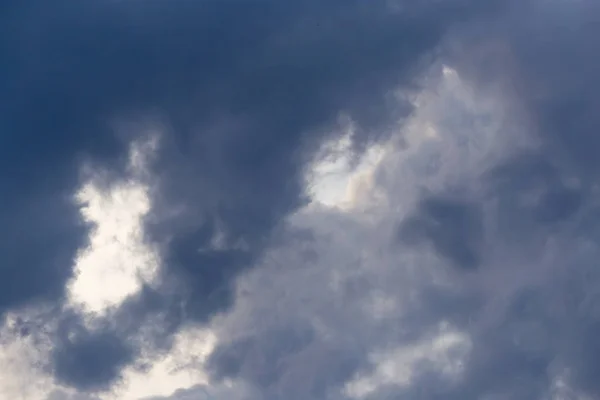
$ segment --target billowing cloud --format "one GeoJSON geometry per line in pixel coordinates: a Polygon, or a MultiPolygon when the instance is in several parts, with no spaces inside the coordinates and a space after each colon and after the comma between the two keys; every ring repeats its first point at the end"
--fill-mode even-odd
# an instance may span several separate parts
{"type": "Polygon", "coordinates": [[[0,104],[2,207],[0,301],[7,364],[22,354],[19,370],[0,379],[7,396],[47,396],[52,400],[92,398],[249,399],[557,399],[567,396],[598,396],[596,280],[598,194],[597,117],[600,59],[597,55],[600,9],[593,0],[299,1],[38,1],[4,2],[0,14],[0,104]],[[157,393],[140,390],[142,376],[165,380],[177,375],[177,384],[156,385],[157,393]],[[47,387],[24,394],[25,364],[47,387]]]}

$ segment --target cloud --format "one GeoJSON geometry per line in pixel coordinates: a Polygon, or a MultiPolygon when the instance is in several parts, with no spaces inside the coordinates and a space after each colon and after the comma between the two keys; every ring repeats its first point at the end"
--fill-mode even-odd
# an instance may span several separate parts
{"type": "Polygon", "coordinates": [[[439,198],[427,198],[422,200],[419,205],[418,215],[403,221],[399,234],[402,240],[410,242],[421,240],[425,238],[429,239],[436,251],[449,259],[451,263],[460,268],[469,269],[477,268],[480,262],[479,246],[477,242],[481,239],[483,232],[481,217],[476,205],[467,204],[451,199],[437,197],[439,198]]]}
{"type": "Polygon", "coordinates": [[[75,386],[85,391],[92,390],[109,389],[108,384],[119,377],[121,368],[130,360],[132,351],[127,344],[121,341],[119,337],[110,332],[97,331],[91,332],[84,330],[80,332],[70,332],[61,337],[52,352],[52,361],[55,368],[54,373],[57,380],[69,386],[75,386]]]}
{"type": "Polygon", "coordinates": [[[173,392],[172,400],[205,394],[228,399],[275,399],[422,398],[426,399],[551,398],[559,391],[598,396],[596,278],[598,198],[596,148],[599,59],[596,55],[599,7],[592,1],[369,1],[230,2],[214,1],[40,2],[4,2],[0,14],[0,88],[0,179],[3,183],[0,284],[0,310],[13,339],[40,343],[31,359],[36,373],[52,377],[51,399],[73,396],[119,396],[132,380],[167,359],[204,377],[202,385],[173,392]],[[115,296],[103,291],[91,308],[82,278],[105,268],[99,260],[128,267],[129,288],[115,296]],[[197,363],[171,354],[183,332],[205,329],[215,338],[214,349],[205,350],[197,363]],[[124,215],[96,213],[96,200],[122,196],[135,212],[124,215]],[[342,173],[328,182],[319,175],[327,167],[327,144],[338,143],[342,173]],[[127,232],[114,243],[122,258],[98,256],[98,235],[113,236],[115,227],[127,232]],[[147,163],[134,148],[151,130],[156,140],[147,163]],[[140,275],[141,265],[152,264],[152,273],[140,275]]]}
{"type": "MultiPolygon", "coordinates": [[[[412,85],[420,61],[431,51],[460,11],[469,12],[469,2],[451,2],[440,8],[412,5],[394,12],[385,1],[366,5],[359,1],[223,3],[216,1],[190,2],[75,2],[64,0],[51,4],[35,1],[3,4],[1,53],[6,61],[0,71],[3,109],[0,128],[5,133],[1,156],[6,195],[2,202],[8,229],[3,235],[4,268],[1,311],[37,302],[61,302],[65,297],[65,285],[73,273],[73,258],[86,243],[88,225],[78,217],[77,207],[68,200],[81,182],[81,164],[93,165],[107,181],[118,179],[127,168],[129,143],[140,135],[136,120],[158,121],[161,126],[161,145],[151,171],[157,177],[151,190],[153,209],[146,226],[147,240],[162,249],[161,287],[142,292],[155,294],[134,296],[114,315],[124,316],[134,309],[140,325],[153,314],[181,308],[186,317],[201,322],[232,305],[231,281],[257,257],[272,226],[302,203],[302,172],[311,150],[320,145],[341,112],[349,115],[362,133],[355,138],[357,146],[385,127],[390,118],[390,93],[397,85],[412,85]],[[211,247],[217,235],[223,238],[219,248],[211,247]]],[[[83,389],[106,387],[126,362],[141,350],[119,352],[119,357],[109,357],[108,350],[140,347],[116,343],[135,333],[82,333],[81,343],[59,342],[55,359],[59,381],[83,389]],[[99,356],[93,371],[84,364],[94,357],[95,349],[108,351],[99,356]]],[[[179,323],[176,316],[170,317],[172,332],[179,323]]]]}
{"type": "Polygon", "coordinates": [[[233,399],[248,400],[260,398],[249,388],[242,384],[235,385],[226,385],[209,387],[204,385],[197,385],[190,388],[177,390],[172,396],[166,397],[158,397],[144,398],[139,400],[218,400],[233,399]]]}
{"type": "MultiPolygon", "coordinates": [[[[405,144],[389,151],[375,172],[377,186],[387,199],[364,216],[364,211],[315,210],[296,216],[291,226],[299,223],[311,233],[299,239],[292,236],[284,247],[275,249],[252,274],[261,274],[261,278],[243,278],[238,309],[218,332],[221,342],[208,366],[220,377],[236,356],[227,375],[255,383],[267,399],[290,395],[299,398],[388,398],[461,399],[504,398],[540,399],[568,395],[595,398],[599,390],[592,378],[597,369],[593,338],[597,329],[595,261],[595,216],[597,212],[596,165],[589,156],[595,125],[593,118],[581,118],[580,109],[594,106],[596,93],[591,90],[579,91],[585,76],[593,87],[596,73],[583,74],[581,66],[596,62],[593,53],[587,50],[593,28],[587,15],[598,15],[594,3],[543,3],[547,10],[540,15],[530,13],[543,5],[538,1],[515,9],[515,14],[478,38],[459,36],[474,55],[458,52],[463,58],[441,71],[442,85],[431,89],[442,99],[424,94],[417,102],[416,114],[405,124],[405,144]],[[425,353],[409,363],[408,354],[419,354],[423,341],[434,337],[441,324],[449,327],[469,344],[440,357],[425,353]],[[284,334],[286,341],[269,335],[301,322],[301,332],[313,332],[305,342],[292,346],[285,343],[297,333],[284,334]],[[565,53],[578,55],[576,72],[558,69],[563,45],[565,53]],[[560,22],[566,34],[554,46],[544,41],[560,22]],[[278,366],[276,375],[264,381],[258,363],[278,366]],[[331,368],[331,349],[341,348],[342,366],[331,368]],[[570,7],[567,22],[559,18],[560,10],[570,7]],[[498,82],[524,85],[518,88],[494,86],[498,82]],[[512,68],[485,69],[492,62],[512,68]],[[576,104],[563,104],[567,95],[577,98],[576,104]],[[540,47],[542,58],[553,62],[541,63],[535,52],[540,47]],[[312,353],[329,354],[327,363],[312,353]],[[548,102],[562,105],[549,113],[548,102]],[[479,54],[483,42],[492,51],[479,54]],[[288,351],[272,351],[277,342],[288,351]],[[420,136],[413,136],[410,129],[416,127],[420,136]],[[532,27],[540,31],[529,37],[532,27]]],[[[466,28],[469,36],[483,28],[477,26],[466,28]]]]}
{"type": "Polygon", "coordinates": [[[77,193],[76,198],[80,205],[80,212],[84,220],[94,226],[89,233],[89,244],[86,249],[81,249],[75,260],[74,275],[68,284],[68,303],[92,314],[101,314],[112,307],[117,306],[129,296],[133,295],[140,289],[140,285],[154,283],[159,265],[159,256],[154,248],[145,243],[143,228],[144,217],[149,211],[151,206],[148,194],[148,184],[144,179],[148,162],[156,146],[156,137],[132,143],[130,151],[127,175],[114,182],[106,183],[92,172],[88,182],[84,183],[77,193]]]}

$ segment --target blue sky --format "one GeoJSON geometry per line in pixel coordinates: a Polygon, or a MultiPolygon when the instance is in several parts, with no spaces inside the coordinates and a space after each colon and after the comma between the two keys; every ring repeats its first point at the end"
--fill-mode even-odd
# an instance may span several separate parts
{"type": "Polygon", "coordinates": [[[0,5],[0,249],[0,397],[30,400],[239,400],[588,399],[600,397],[599,259],[600,97],[600,3],[592,0],[304,0],[283,2],[274,0],[5,0],[0,5]]]}

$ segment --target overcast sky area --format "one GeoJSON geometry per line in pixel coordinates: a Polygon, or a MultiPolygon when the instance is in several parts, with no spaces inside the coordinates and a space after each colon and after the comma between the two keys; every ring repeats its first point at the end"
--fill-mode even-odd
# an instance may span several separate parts
{"type": "Polygon", "coordinates": [[[2,0],[0,8],[0,400],[591,400],[600,398],[600,22],[599,0],[2,0]]]}

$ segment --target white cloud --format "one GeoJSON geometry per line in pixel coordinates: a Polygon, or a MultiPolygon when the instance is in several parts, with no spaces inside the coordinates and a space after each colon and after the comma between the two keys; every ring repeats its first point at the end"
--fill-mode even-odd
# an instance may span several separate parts
{"type": "Polygon", "coordinates": [[[389,385],[406,386],[410,385],[418,363],[425,361],[431,363],[431,368],[452,379],[459,377],[464,363],[470,349],[471,345],[468,335],[455,331],[446,326],[442,325],[441,330],[431,339],[422,339],[417,343],[391,350],[386,350],[373,353],[370,358],[375,367],[374,372],[366,376],[360,376],[352,380],[345,385],[345,392],[349,397],[357,399],[363,398],[384,386],[389,385]]]}
{"type": "Polygon", "coordinates": [[[376,144],[369,147],[357,160],[353,160],[354,156],[352,148],[352,143],[354,132],[351,122],[344,135],[323,145],[319,155],[308,172],[307,177],[308,191],[314,203],[324,206],[337,208],[345,210],[361,206],[366,206],[374,201],[378,200],[376,194],[372,191],[374,184],[374,173],[386,150],[386,144],[376,144]]]}
{"type": "Polygon", "coordinates": [[[69,296],[71,304],[83,307],[84,311],[100,314],[110,307],[117,306],[126,298],[139,290],[142,282],[152,282],[160,264],[158,252],[144,242],[142,221],[151,208],[147,186],[141,179],[145,171],[146,165],[156,146],[156,138],[152,136],[149,140],[133,144],[130,153],[130,176],[122,180],[110,184],[105,190],[94,181],[94,176],[80,188],[76,196],[81,205],[81,213],[84,220],[93,224],[89,239],[89,246],[81,250],[76,261],[74,278],[69,284],[69,296]]]}
{"type": "Polygon", "coordinates": [[[39,366],[44,364],[46,355],[51,347],[51,342],[44,337],[36,337],[28,335],[22,335],[19,315],[9,314],[6,318],[5,324],[0,330],[0,399],[35,400],[43,399],[54,387],[52,378],[39,369],[39,366]]]}
{"type": "Polygon", "coordinates": [[[114,393],[101,397],[107,400],[137,400],[145,397],[156,396],[168,396],[180,389],[190,388],[200,384],[208,383],[206,375],[203,370],[203,365],[215,344],[216,338],[212,332],[192,327],[179,332],[174,339],[174,343],[169,353],[159,360],[155,360],[149,369],[141,372],[129,367],[124,372],[124,384],[116,389],[114,393]]]}
{"type": "Polygon", "coordinates": [[[143,243],[142,219],[150,209],[146,188],[134,182],[120,182],[103,192],[91,182],[87,184],[78,192],[77,199],[83,203],[82,212],[85,219],[95,225],[91,233],[89,247],[81,251],[76,262],[75,277],[69,286],[69,293],[72,304],[81,305],[86,311],[100,314],[109,307],[119,305],[126,297],[139,291],[141,281],[152,281],[159,264],[158,255],[150,247],[143,243]]]}

